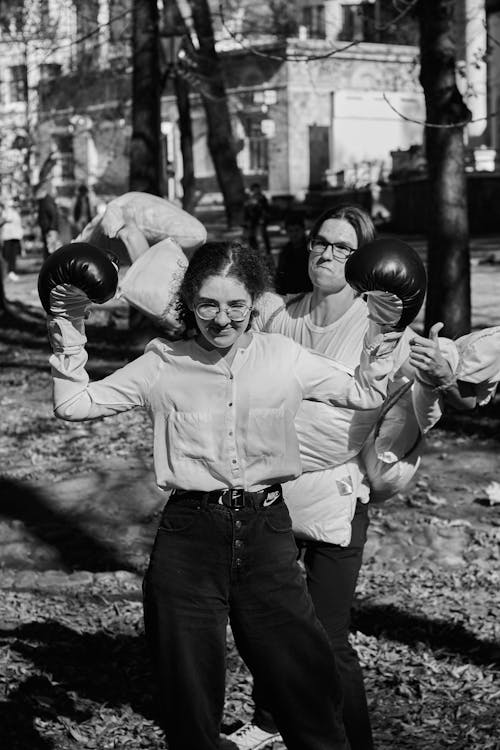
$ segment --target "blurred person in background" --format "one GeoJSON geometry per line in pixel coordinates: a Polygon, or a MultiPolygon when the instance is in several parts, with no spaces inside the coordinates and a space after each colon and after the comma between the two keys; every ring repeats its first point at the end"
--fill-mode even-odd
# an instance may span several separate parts
{"type": "Polygon", "coordinates": [[[2,246],[2,255],[7,267],[6,269],[8,278],[13,281],[18,281],[19,278],[16,272],[17,268],[17,259],[22,250],[23,233],[22,220],[14,199],[9,198],[0,204],[1,209],[0,220],[0,227],[2,246]]]}
{"type": "Polygon", "coordinates": [[[93,219],[97,212],[94,202],[91,198],[89,189],[85,184],[81,184],[78,189],[73,210],[73,217],[74,229],[73,233],[74,237],[78,236],[89,222],[93,219]]]}
{"type": "Polygon", "coordinates": [[[269,203],[267,197],[263,194],[259,183],[253,183],[250,187],[250,193],[245,202],[244,209],[244,225],[248,242],[251,248],[257,250],[259,249],[259,238],[263,242],[267,255],[271,254],[270,242],[267,227],[269,216],[269,203]]]}
{"type": "Polygon", "coordinates": [[[389,210],[382,201],[381,197],[382,191],[381,186],[375,183],[371,183],[370,190],[372,202],[370,214],[375,227],[380,231],[386,229],[391,219],[391,214],[389,210]]]}
{"type": "Polygon", "coordinates": [[[45,259],[57,249],[60,243],[59,234],[59,212],[55,197],[55,188],[50,180],[40,186],[37,192],[38,210],[38,222],[41,232],[43,247],[43,258],[45,259]]]}
{"type": "Polygon", "coordinates": [[[303,213],[297,212],[290,212],[285,216],[284,227],[288,237],[288,241],[283,247],[280,254],[275,275],[275,286],[277,293],[282,295],[291,294],[297,294],[312,291],[312,284],[308,273],[309,255],[307,245],[307,237],[303,213]]]}

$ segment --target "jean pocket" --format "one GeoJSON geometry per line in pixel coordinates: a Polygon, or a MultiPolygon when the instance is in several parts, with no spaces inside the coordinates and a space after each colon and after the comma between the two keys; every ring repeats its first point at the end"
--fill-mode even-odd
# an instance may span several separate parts
{"type": "Polygon", "coordinates": [[[279,533],[286,533],[292,531],[292,522],[286,505],[282,502],[281,502],[275,506],[271,506],[266,510],[264,511],[264,519],[267,526],[273,531],[279,533]]]}
{"type": "Polygon", "coordinates": [[[177,504],[167,505],[161,517],[159,529],[168,532],[185,532],[191,529],[199,516],[200,510],[195,507],[179,507],[177,504]]]}

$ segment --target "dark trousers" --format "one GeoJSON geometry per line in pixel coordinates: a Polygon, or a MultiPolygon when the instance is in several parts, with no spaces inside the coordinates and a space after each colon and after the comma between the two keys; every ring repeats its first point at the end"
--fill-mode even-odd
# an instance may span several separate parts
{"type": "MultiPolygon", "coordinates": [[[[343,719],[351,750],[373,750],[373,741],[362,672],[357,654],[349,642],[349,632],[351,617],[351,610],[369,524],[368,506],[358,501],[352,524],[352,538],[348,547],[313,541],[299,543],[304,550],[304,561],[307,577],[307,586],[317,614],[329,637],[335,656],[338,673],[340,677],[344,700],[343,719]]],[[[261,693],[259,684],[255,682],[254,692],[255,708],[254,722],[263,729],[274,732],[275,726],[271,712],[261,693]]]]}
{"type": "Polygon", "coordinates": [[[21,251],[21,245],[20,240],[16,239],[8,239],[3,241],[3,248],[2,250],[4,259],[7,265],[7,273],[15,273],[16,269],[16,264],[17,258],[21,251]]]}
{"type": "Polygon", "coordinates": [[[218,748],[225,689],[226,630],[229,617],[237,647],[257,682],[289,750],[345,750],[340,688],[333,654],[325,632],[317,619],[300,569],[288,511],[281,498],[270,506],[235,510],[185,497],[176,501],[171,498],[163,513],[144,583],[145,627],[159,684],[160,720],[166,734],[169,750],[214,750],[218,748]]]}

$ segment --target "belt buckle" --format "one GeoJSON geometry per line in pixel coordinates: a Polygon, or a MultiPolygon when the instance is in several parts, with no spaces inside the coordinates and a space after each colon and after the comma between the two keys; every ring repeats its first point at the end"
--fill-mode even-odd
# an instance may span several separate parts
{"type": "Polygon", "coordinates": [[[232,489],[228,492],[230,492],[230,497],[231,507],[236,509],[245,507],[245,494],[243,489],[232,489]]]}

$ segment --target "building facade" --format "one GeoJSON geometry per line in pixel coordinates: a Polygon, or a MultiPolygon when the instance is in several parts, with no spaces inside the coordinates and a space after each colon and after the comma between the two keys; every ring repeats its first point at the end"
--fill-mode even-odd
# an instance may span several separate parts
{"type": "MultiPolygon", "coordinates": [[[[259,180],[271,196],[291,195],[299,199],[312,189],[327,187],[358,187],[387,180],[393,168],[391,153],[413,155],[422,146],[425,111],[423,94],[418,79],[417,28],[414,20],[394,20],[393,4],[384,0],[292,0],[286,3],[226,2],[223,16],[214,13],[218,50],[223,64],[238,161],[247,183],[259,180]]],[[[2,192],[13,192],[17,182],[29,179],[34,186],[50,173],[62,200],[71,199],[78,184],[86,183],[105,199],[128,190],[128,152],[130,140],[132,0],[0,0],[0,59],[5,72],[0,84],[2,192]]],[[[489,37],[500,24],[500,8],[495,0],[459,0],[459,59],[461,88],[474,115],[466,137],[486,165],[500,138],[494,114],[498,98],[495,69],[500,72],[499,44],[486,48],[487,24],[489,37]]],[[[220,199],[207,144],[205,119],[199,81],[194,83],[191,98],[196,179],[202,202],[220,199]]],[[[166,182],[167,198],[181,198],[182,163],[176,99],[167,87],[162,102],[162,159],[171,176],[166,182]]],[[[168,61],[175,64],[176,42],[170,37],[162,40],[168,61]]]]}

